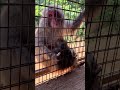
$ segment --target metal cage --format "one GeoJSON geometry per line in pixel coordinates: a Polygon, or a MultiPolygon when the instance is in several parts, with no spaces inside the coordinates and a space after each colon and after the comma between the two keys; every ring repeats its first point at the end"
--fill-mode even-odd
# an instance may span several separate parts
{"type": "MultiPolygon", "coordinates": [[[[88,55],[88,53],[93,53],[94,56],[98,65],[100,65],[102,70],[101,71],[98,76],[99,76],[99,89],[101,90],[119,90],[120,80],[120,65],[119,67],[120,61],[120,51],[119,47],[120,47],[119,41],[120,43],[120,37],[119,39],[120,33],[120,17],[119,19],[120,11],[120,1],[118,0],[113,0],[115,1],[109,0],[101,0],[102,3],[99,3],[99,1],[97,1],[94,3],[86,3],[86,10],[87,14],[86,19],[86,28],[85,41],[86,49],[85,47],[86,55],[88,55]],[[97,8],[96,10],[94,9],[97,8]],[[92,12],[89,12],[90,11],[92,12]]],[[[95,83],[92,85],[95,86],[97,81],[95,78],[95,83]]],[[[98,90],[98,89],[94,89],[93,87],[93,90],[98,90]]],[[[88,75],[86,75],[87,78],[88,75]]],[[[85,73],[87,74],[87,72],[85,73]]]]}
{"type": "MultiPolygon", "coordinates": [[[[84,7],[84,2],[82,3],[80,3],[80,0],[76,1],[71,1],[73,0],[68,1],[64,0],[60,2],[59,0],[57,1],[52,1],[48,0],[42,1],[36,0],[36,14],[35,18],[36,22],[35,25],[36,23],[36,29],[40,30],[42,28],[43,30],[44,26],[42,27],[39,26],[39,19],[43,17],[43,18],[47,18],[49,17],[45,17],[41,16],[42,9],[50,7],[48,6],[50,5],[57,6],[57,11],[58,10],[62,10],[65,17],[64,20],[65,22],[65,20],[69,22],[72,21],[76,20],[75,19],[82,10],[84,7]],[[59,8],[60,5],[63,8],[59,8]],[[40,13],[38,13],[39,11],[40,13]]],[[[49,80],[65,74],[71,71],[72,69],[72,67],[68,67],[68,68],[62,70],[54,68],[56,67],[56,64],[52,63],[50,59],[48,58],[47,60],[41,59],[42,55],[47,54],[45,53],[40,53],[39,48],[39,47],[44,48],[43,46],[37,45],[35,47],[35,76],[36,74],[35,79],[36,77],[35,82],[36,86],[45,82],[49,80]],[[46,69],[51,68],[52,70],[53,71],[49,71],[46,69]],[[46,63],[46,66],[42,65],[46,63]]],[[[77,56],[78,60],[78,62],[80,61],[84,61],[85,53],[85,39],[84,35],[85,33],[84,29],[85,29],[84,21],[83,20],[83,25],[80,26],[82,27],[77,28],[77,31],[79,31],[72,36],[68,34],[64,36],[64,40],[67,41],[67,45],[74,50],[77,56]]],[[[37,33],[35,34],[37,34],[35,38],[37,39],[41,36],[37,33]]],[[[65,29],[66,31],[70,29],[68,28],[59,28],[61,29],[65,29]]],[[[59,36],[54,36],[54,38],[61,37],[59,36]]],[[[52,7],[55,9],[56,9],[56,8],[52,7]]],[[[37,41],[38,40],[34,41],[37,42],[37,41]]],[[[45,30],[44,32],[46,32],[45,30]]],[[[54,31],[53,32],[54,34],[54,31]]]]}
{"type": "Polygon", "coordinates": [[[35,33],[34,27],[35,29],[34,22],[34,0],[0,0],[0,90],[34,90],[35,87],[34,82],[35,73],[34,62],[35,64],[34,55],[34,31],[35,33]]]}
{"type": "MultiPolygon", "coordinates": [[[[63,70],[56,69],[55,66],[57,66],[49,61],[52,59],[42,60],[39,58],[46,53],[39,53],[39,45],[35,46],[35,39],[39,37],[39,34],[36,38],[35,29],[45,28],[43,27],[39,27],[39,20],[41,17],[42,8],[49,7],[50,4],[57,5],[61,5],[63,13],[65,16],[64,20],[68,21],[74,21],[83,8],[85,8],[85,20],[81,26],[77,30],[78,32],[73,35],[69,35],[64,36],[64,40],[66,41],[68,46],[73,49],[77,56],[78,62],[84,61],[85,58],[87,61],[88,53],[92,53],[96,64],[101,67],[101,70],[97,77],[90,76],[91,79],[93,77],[92,86],[92,90],[120,90],[120,54],[119,56],[120,51],[119,46],[120,48],[120,16],[120,0],[86,0],[85,3],[80,0],[63,0],[62,2],[58,0],[57,1],[47,0],[5,0],[7,1],[1,0],[0,3],[0,90],[34,90],[36,86],[42,84],[47,81],[65,74],[72,71],[75,67],[70,67],[63,70]],[[47,71],[47,68],[52,68],[52,71],[47,71]],[[42,66],[44,62],[47,66],[42,66]],[[86,59],[85,57],[86,54],[86,59]]],[[[86,73],[86,77],[90,77],[87,71],[86,73]]],[[[91,68],[95,67],[92,62],[91,68]]],[[[69,30],[69,28],[62,28],[66,30],[69,30]]],[[[88,63],[90,61],[88,57],[88,63]]],[[[57,36],[53,37],[56,38],[57,36]]],[[[91,71],[94,72],[96,71],[91,71]]]]}

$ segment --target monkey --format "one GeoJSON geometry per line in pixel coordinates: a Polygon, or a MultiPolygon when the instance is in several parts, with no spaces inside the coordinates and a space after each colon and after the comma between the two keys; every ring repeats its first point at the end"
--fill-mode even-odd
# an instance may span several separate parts
{"type": "MultiPolygon", "coordinates": [[[[35,44],[36,48],[35,53],[40,55],[40,60],[43,60],[44,58],[44,61],[48,59],[51,59],[51,62],[56,63],[57,63],[58,59],[57,61],[56,54],[50,49],[48,49],[47,45],[50,44],[52,48],[53,46],[54,48],[54,45],[57,40],[57,39],[62,38],[64,37],[62,36],[69,35],[73,35],[76,31],[79,26],[80,26],[84,19],[88,17],[87,13],[88,14],[92,12],[94,14],[96,14],[97,8],[100,8],[98,7],[94,8],[94,10],[87,11],[83,10],[79,15],[73,22],[71,21],[69,21],[65,20],[64,15],[64,14],[61,7],[57,5],[58,6],[52,5],[49,6],[42,10],[42,16],[39,21],[39,26],[37,29],[36,27],[35,38],[36,36],[35,40],[35,44]],[[44,53],[44,55],[41,55],[42,54],[44,53]]],[[[97,1],[91,0],[87,0],[87,2],[85,3],[89,4],[94,3],[94,4],[98,1],[96,0],[97,1]]],[[[101,0],[101,2],[99,0],[98,4],[104,2],[102,1],[104,0],[101,0]]],[[[36,57],[37,60],[39,60],[39,57],[36,57]]]]}
{"type": "Polygon", "coordinates": [[[86,87],[86,90],[99,90],[100,86],[99,80],[97,76],[98,76],[98,75],[101,71],[102,69],[100,65],[98,65],[93,54],[89,52],[87,53],[86,54],[85,65],[85,69],[86,75],[85,73],[86,81],[86,85],[85,83],[86,87]]]}
{"type": "MultiPolygon", "coordinates": [[[[44,8],[42,12],[42,16],[39,21],[39,26],[36,30],[35,35],[36,39],[35,37],[35,45],[37,49],[36,48],[35,53],[38,54],[39,52],[40,61],[44,61],[50,59],[53,64],[59,63],[57,62],[60,60],[58,60],[56,55],[55,52],[52,51],[55,46],[55,42],[56,43],[58,39],[63,39],[63,36],[68,35],[73,35],[76,31],[77,29],[83,21],[84,18],[83,17],[85,13],[84,12],[84,11],[80,13],[78,17],[77,17],[75,21],[71,22],[70,22],[66,20],[65,19],[63,11],[61,7],[60,6],[50,5],[48,7],[44,8]],[[51,46],[51,48],[48,48],[48,46],[51,46]],[[42,55],[43,54],[45,55],[42,55]]],[[[37,59],[39,60],[38,56],[37,59]]]]}
{"type": "Polygon", "coordinates": [[[34,6],[31,7],[22,5],[22,4],[26,3],[34,3],[34,0],[24,0],[24,2],[21,1],[23,0],[6,0],[8,2],[4,2],[6,1],[4,0],[2,1],[7,4],[4,5],[4,3],[1,8],[0,15],[0,90],[29,90],[34,90],[35,88],[35,80],[34,82],[35,76],[35,69],[34,65],[35,61],[34,62],[35,56],[34,58],[35,48],[34,43],[35,39],[34,32],[35,34],[34,23],[34,6]],[[16,3],[19,4],[21,5],[16,5],[16,3]],[[14,5],[9,5],[11,3],[14,5]],[[32,26],[34,27],[29,27],[32,26]],[[29,9],[30,8],[32,9],[29,9]]]}
{"type": "Polygon", "coordinates": [[[58,64],[58,68],[60,69],[64,69],[69,67],[73,65],[74,64],[76,59],[76,55],[74,51],[74,50],[69,48],[66,41],[62,39],[58,39],[55,45],[55,49],[54,47],[53,52],[55,52],[58,60],[59,60],[57,64],[58,64]]]}

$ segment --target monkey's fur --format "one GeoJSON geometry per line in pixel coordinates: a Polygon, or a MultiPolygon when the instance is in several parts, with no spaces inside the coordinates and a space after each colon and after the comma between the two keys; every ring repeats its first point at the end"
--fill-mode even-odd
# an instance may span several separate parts
{"type": "Polygon", "coordinates": [[[57,55],[58,63],[57,62],[58,66],[59,69],[64,69],[69,67],[73,65],[74,65],[76,59],[76,55],[74,51],[68,47],[67,42],[65,40],[61,39],[59,39],[56,44],[55,47],[55,49],[53,49],[53,53],[54,51],[57,55]]]}
{"type": "MultiPolygon", "coordinates": [[[[39,60],[39,57],[40,57],[41,62],[42,60],[44,61],[49,59],[51,60],[50,62],[54,64],[58,63],[58,57],[57,57],[55,52],[53,52],[55,45],[55,43],[60,39],[64,39],[62,38],[66,35],[72,35],[79,29],[77,29],[80,25],[83,19],[82,16],[84,16],[83,13],[80,13],[78,17],[76,18],[74,22],[70,22],[69,20],[65,20],[63,12],[61,7],[59,6],[49,5],[51,6],[49,6],[44,9],[43,9],[42,13],[42,17],[40,19],[39,24],[39,28],[36,29],[35,36],[36,36],[35,41],[35,45],[38,49],[35,50],[35,53],[41,55],[41,56],[37,57],[36,60],[39,60]],[[53,48],[48,48],[51,47],[53,48]],[[45,53],[44,55],[42,54],[45,53]]],[[[44,63],[46,64],[43,64],[45,67],[47,63],[44,63]]],[[[68,52],[69,51],[65,52],[68,53],[68,52]]]]}
{"type": "Polygon", "coordinates": [[[86,85],[85,83],[86,87],[86,90],[99,90],[100,86],[99,84],[99,80],[97,76],[102,69],[97,63],[93,54],[91,53],[86,53],[85,66],[86,72],[85,76],[86,78],[86,85]]]}

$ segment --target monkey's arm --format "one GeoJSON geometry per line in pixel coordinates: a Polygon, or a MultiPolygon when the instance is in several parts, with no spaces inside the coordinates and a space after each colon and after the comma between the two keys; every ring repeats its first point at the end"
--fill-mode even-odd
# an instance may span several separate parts
{"type": "Polygon", "coordinates": [[[56,60],[57,62],[56,56],[52,51],[48,49],[46,45],[44,43],[44,37],[46,37],[42,35],[44,35],[44,29],[42,28],[43,29],[38,30],[40,29],[36,29],[35,36],[35,44],[36,48],[35,52],[36,56],[38,54],[43,55],[40,57],[45,59],[47,60],[49,59],[56,60]],[[43,56],[44,57],[42,57],[42,56],[43,56]]]}
{"type": "Polygon", "coordinates": [[[63,31],[63,35],[72,35],[78,30],[79,30],[80,25],[81,25],[85,18],[84,19],[85,15],[85,11],[84,9],[74,21],[69,20],[65,20],[64,23],[65,30],[64,28],[63,31]]]}
{"type": "MultiPolygon", "coordinates": [[[[69,28],[69,30],[65,31],[67,30],[64,30],[64,34],[68,33],[73,34],[74,34],[76,30],[79,30],[76,28],[80,28],[79,27],[82,23],[84,20],[85,18],[88,23],[91,19],[91,18],[99,16],[100,14],[102,4],[105,4],[103,3],[107,1],[105,0],[86,0],[85,5],[86,3],[86,7],[85,10],[82,11],[79,15],[73,22],[69,22],[68,20],[67,24],[65,21],[66,28],[69,28]]],[[[96,27],[96,25],[92,26],[92,29],[95,29],[96,27]]]]}
{"type": "Polygon", "coordinates": [[[75,31],[81,24],[84,20],[85,18],[85,10],[83,10],[75,20],[75,22],[74,20],[70,28],[72,31],[75,31]]]}

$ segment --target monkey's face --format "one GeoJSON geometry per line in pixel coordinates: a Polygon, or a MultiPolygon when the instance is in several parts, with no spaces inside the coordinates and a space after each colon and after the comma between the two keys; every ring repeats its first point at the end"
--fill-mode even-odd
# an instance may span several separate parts
{"type": "Polygon", "coordinates": [[[55,28],[62,28],[60,27],[64,25],[63,24],[64,18],[63,18],[61,13],[59,11],[50,9],[48,12],[48,23],[50,27],[55,28]]]}

